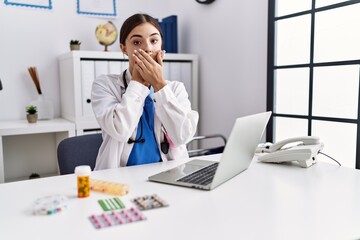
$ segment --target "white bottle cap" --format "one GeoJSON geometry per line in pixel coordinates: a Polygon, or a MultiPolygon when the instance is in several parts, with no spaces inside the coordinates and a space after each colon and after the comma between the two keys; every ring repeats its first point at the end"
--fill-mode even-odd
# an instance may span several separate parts
{"type": "Polygon", "coordinates": [[[91,170],[90,166],[86,165],[81,165],[76,167],[75,168],[75,174],[78,176],[90,176],[91,172],[91,170]]]}

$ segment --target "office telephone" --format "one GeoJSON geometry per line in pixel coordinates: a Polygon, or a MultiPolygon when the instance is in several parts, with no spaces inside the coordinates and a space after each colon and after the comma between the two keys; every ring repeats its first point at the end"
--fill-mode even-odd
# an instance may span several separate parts
{"type": "Polygon", "coordinates": [[[256,152],[260,154],[258,157],[258,161],[263,162],[268,162],[279,163],[293,161],[297,161],[301,167],[307,168],[311,166],[316,163],[316,158],[319,152],[323,149],[324,145],[320,141],[319,137],[311,136],[304,136],[302,137],[296,137],[283,140],[273,144],[269,143],[264,143],[259,145],[256,152]]]}

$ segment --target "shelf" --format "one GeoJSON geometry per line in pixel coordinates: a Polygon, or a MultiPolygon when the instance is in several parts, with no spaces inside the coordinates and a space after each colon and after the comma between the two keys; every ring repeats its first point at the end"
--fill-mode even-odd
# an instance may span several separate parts
{"type": "Polygon", "coordinates": [[[26,120],[6,121],[0,121],[0,136],[21,135],[27,134],[46,133],[56,132],[71,131],[75,131],[75,127],[74,123],[64,119],[58,118],[57,119],[47,120],[38,120],[38,122],[30,124],[26,120]]]}
{"type": "MultiPolygon", "coordinates": [[[[5,181],[6,183],[19,181],[30,180],[35,180],[33,179],[29,179],[29,177],[27,176],[23,177],[11,178],[6,178],[5,181]]],[[[43,178],[48,177],[58,176],[60,174],[56,172],[54,173],[41,174],[41,177],[40,178],[36,178],[34,179],[39,179],[43,178]]]]}
{"type": "Polygon", "coordinates": [[[24,180],[28,178],[25,173],[24,169],[28,170],[25,159],[42,159],[33,165],[44,167],[46,166],[50,168],[45,170],[50,174],[44,173],[40,175],[47,176],[52,176],[58,174],[55,173],[57,164],[56,149],[58,144],[65,138],[75,136],[75,125],[73,122],[60,118],[49,120],[40,120],[36,123],[29,124],[26,120],[4,121],[0,121],[0,183],[12,181],[24,180]],[[37,144],[37,140],[48,135],[46,134],[51,134],[55,137],[51,137],[49,141],[45,140],[41,144],[37,144]],[[45,144],[46,146],[47,155],[41,154],[45,144]],[[4,176],[9,172],[13,172],[8,177],[4,176]],[[5,162],[8,164],[5,170],[5,162]],[[11,168],[8,167],[10,163],[11,168]]]}

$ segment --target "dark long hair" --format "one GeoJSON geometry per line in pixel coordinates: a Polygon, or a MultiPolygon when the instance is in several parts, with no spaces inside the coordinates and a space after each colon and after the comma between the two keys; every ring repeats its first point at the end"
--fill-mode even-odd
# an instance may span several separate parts
{"type": "Polygon", "coordinates": [[[161,38],[163,38],[163,34],[162,33],[161,28],[157,20],[150,16],[146,14],[142,14],[138,13],[131,16],[125,20],[120,30],[120,35],[119,39],[121,44],[125,45],[125,43],[126,39],[131,31],[136,27],[141,24],[145,23],[149,23],[153,25],[159,32],[161,36],[161,38]]]}

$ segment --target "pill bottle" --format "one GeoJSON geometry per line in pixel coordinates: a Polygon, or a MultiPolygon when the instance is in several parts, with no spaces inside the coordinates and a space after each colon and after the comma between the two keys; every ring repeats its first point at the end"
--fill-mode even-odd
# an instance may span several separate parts
{"type": "Polygon", "coordinates": [[[75,174],[77,177],[77,186],[78,198],[84,198],[89,196],[90,194],[90,180],[91,170],[90,166],[84,165],[80,165],[82,166],[77,166],[75,169],[75,174]]]}

